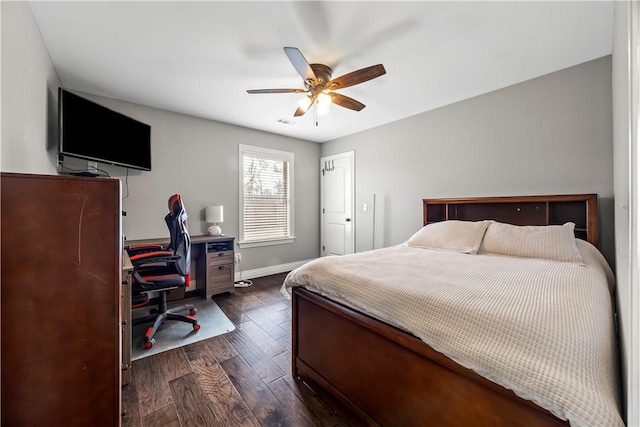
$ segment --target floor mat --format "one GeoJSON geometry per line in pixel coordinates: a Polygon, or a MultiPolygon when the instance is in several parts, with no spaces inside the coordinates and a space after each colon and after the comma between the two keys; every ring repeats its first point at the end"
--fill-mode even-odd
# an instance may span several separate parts
{"type": "MultiPolygon", "coordinates": [[[[153,347],[149,349],[144,349],[144,335],[150,324],[134,325],[132,329],[132,360],[140,359],[155,354],[206,339],[232,331],[236,328],[212,299],[205,300],[200,298],[190,298],[182,300],[169,302],[169,308],[186,304],[193,304],[197,309],[196,318],[201,326],[200,330],[194,331],[191,324],[179,321],[166,321],[155,334],[153,347]]],[[[149,307],[142,307],[132,310],[132,319],[143,317],[149,313],[149,307]]]]}

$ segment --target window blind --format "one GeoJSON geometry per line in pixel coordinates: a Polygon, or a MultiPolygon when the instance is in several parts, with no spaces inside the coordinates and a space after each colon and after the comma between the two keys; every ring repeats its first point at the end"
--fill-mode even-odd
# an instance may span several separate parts
{"type": "Polygon", "coordinates": [[[241,240],[247,242],[291,238],[290,191],[290,172],[292,159],[287,156],[278,155],[271,152],[257,152],[245,150],[242,154],[242,211],[243,215],[241,240]]]}

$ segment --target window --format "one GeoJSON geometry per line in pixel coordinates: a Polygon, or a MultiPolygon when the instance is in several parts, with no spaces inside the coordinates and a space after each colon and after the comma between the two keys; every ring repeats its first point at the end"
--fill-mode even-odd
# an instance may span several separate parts
{"type": "Polygon", "coordinates": [[[294,242],[292,211],[293,199],[293,169],[294,157],[293,153],[250,146],[240,145],[239,149],[240,153],[240,236],[238,244],[242,247],[259,246],[294,242]]]}

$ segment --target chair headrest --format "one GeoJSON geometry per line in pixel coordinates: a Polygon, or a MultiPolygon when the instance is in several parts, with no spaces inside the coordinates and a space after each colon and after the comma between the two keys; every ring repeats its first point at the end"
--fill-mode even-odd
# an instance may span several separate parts
{"type": "Polygon", "coordinates": [[[183,203],[180,194],[174,194],[169,198],[168,205],[169,211],[170,213],[179,217],[183,214],[186,215],[186,210],[183,203]]]}

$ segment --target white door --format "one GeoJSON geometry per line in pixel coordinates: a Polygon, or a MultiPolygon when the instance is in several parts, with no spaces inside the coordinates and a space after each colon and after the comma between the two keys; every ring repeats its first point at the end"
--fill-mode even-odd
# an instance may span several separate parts
{"type": "Polygon", "coordinates": [[[354,193],[355,189],[354,176],[354,162],[355,152],[350,152],[339,154],[321,158],[321,256],[350,254],[354,252],[355,242],[354,193]]]}

